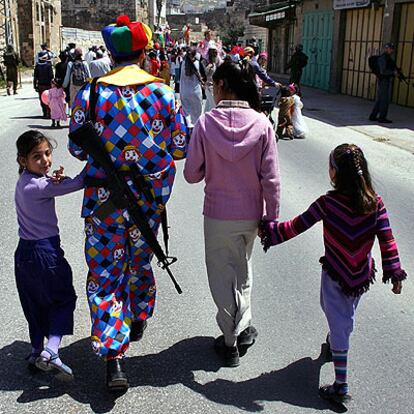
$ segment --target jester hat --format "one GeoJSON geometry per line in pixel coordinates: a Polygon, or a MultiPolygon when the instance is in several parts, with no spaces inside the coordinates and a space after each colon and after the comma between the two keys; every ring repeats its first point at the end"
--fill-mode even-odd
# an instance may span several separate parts
{"type": "Polygon", "coordinates": [[[145,48],[151,40],[152,36],[151,29],[146,24],[139,22],[131,22],[127,15],[119,15],[115,24],[108,25],[102,29],[102,35],[107,48],[115,58],[120,57],[133,57],[137,55],[137,53],[145,48]]]}

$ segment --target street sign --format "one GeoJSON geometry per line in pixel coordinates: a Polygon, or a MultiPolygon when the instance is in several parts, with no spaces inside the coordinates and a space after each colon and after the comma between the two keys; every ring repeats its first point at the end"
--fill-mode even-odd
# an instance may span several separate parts
{"type": "Polygon", "coordinates": [[[370,0],[334,0],[333,4],[333,8],[334,10],[347,9],[357,8],[361,7],[365,7],[369,5],[370,4],[370,0]]]}

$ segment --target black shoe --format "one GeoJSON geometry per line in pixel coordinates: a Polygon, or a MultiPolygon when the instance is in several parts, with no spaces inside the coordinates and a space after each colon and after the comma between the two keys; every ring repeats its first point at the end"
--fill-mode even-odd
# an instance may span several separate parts
{"type": "Polygon", "coordinates": [[[130,342],[135,342],[141,340],[143,336],[144,332],[147,327],[147,321],[145,320],[139,320],[137,321],[132,321],[130,333],[130,342]]]}
{"type": "Polygon", "coordinates": [[[107,361],[107,386],[110,391],[119,392],[126,391],[129,387],[127,377],[124,371],[124,363],[123,359],[112,359],[107,361]]]}
{"type": "Polygon", "coordinates": [[[239,335],[237,339],[237,345],[240,346],[252,346],[255,342],[255,340],[259,334],[254,326],[249,326],[249,327],[242,331],[239,335]]]}
{"type": "Polygon", "coordinates": [[[344,404],[348,403],[352,399],[351,395],[347,392],[348,384],[339,384],[335,383],[331,385],[326,385],[319,388],[319,393],[320,397],[326,400],[333,401],[337,403],[344,404]]]}
{"type": "Polygon", "coordinates": [[[377,116],[371,115],[369,117],[370,122],[371,121],[377,121],[377,116]]]}
{"type": "Polygon", "coordinates": [[[384,123],[389,124],[393,122],[394,121],[384,118],[379,118],[378,121],[380,123],[384,123]]]}
{"type": "Polygon", "coordinates": [[[214,348],[217,354],[224,360],[225,366],[230,367],[236,367],[240,365],[239,354],[237,346],[235,347],[229,347],[225,344],[223,335],[222,335],[215,339],[214,348]]]}

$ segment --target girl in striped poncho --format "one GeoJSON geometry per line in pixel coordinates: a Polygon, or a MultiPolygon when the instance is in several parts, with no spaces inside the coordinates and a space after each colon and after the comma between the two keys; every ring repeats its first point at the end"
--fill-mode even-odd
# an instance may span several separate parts
{"type": "Polygon", "coordinates": [[[366,160],[360,148],[355,145],[344,144],[335,148],[330,155],[329,174],[334,190],[320,197],[302,214],[290,221],[282,222],[271,221],[263,223],[259,232],[265,252],[271,246],[284,242],[307,230],[319,221],[323,220],[323,227],[325,254],[320,260],[322,267],[321,292],[321,306],[327,318],[329,329],[327,343],[332,354],[335,371],[335,382],[331,385],[321,387],[319,393],[324,398],[344,403],[350,400],[349,390],[347,382],[347,361],[350,335],[353,329],[355,311],[362,294],[368,290],[375,277],[375,267],[371,252],[376,237],[378,238],[381,252],[384,283],[391,281],[393,293],[400,294],[406,273],[401,267],[396,243],[392,233],[386,209],[380,196],[376,194],[373,188],[366,160]]]}

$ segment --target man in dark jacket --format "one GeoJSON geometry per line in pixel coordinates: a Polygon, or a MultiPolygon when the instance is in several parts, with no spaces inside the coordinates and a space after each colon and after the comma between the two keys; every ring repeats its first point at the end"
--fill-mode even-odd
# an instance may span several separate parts
{"type": "Polygon", "coordinates": [[[307,65],[308,61],[308,57],[303,51],[303,46],[300,44],[295,47],[295,52],[292,56],[290,61],[287,65],[287,69],[290,69],[290,78],[289,82],[297,84],[299,86],[300,84],[303,68],[307,65]]]}
{"type": "Polygon", "coordinates": [[[11,93],[12,86],[14,94],[17,94],[18,74],[18,70],[19,58],[12,45],[8,45],[6,51],[3,56],[4,64],[6,67],[7,92],[9,96],[11,93]]]}
{"type": "Polygon", "coordinates": [[[42,93],[46,90],[51,89],[51,82],[54,76],[53,71],[52,65],[47,52],[43,53],[39,53],[39,59],[38,63],[36,63],[34,71],[34,89],[38,92],[44,118],[50,119],[50,111],[49,106],[44,104],[41,99],[42,93]]]}
{"type": "Polygon", "coordinates": [[[377,78],[378,82],[376,102],[369,118],[370,121],[377,121],[381,123],[392,123],[392,121],[387,118],[388,108],[391,96],[391,83],[397,72],[396,62],[391,57],[395,49],[393,43],[389,43],[384,46],[384,53],[380,55],[377,61],[377,78]]]}

